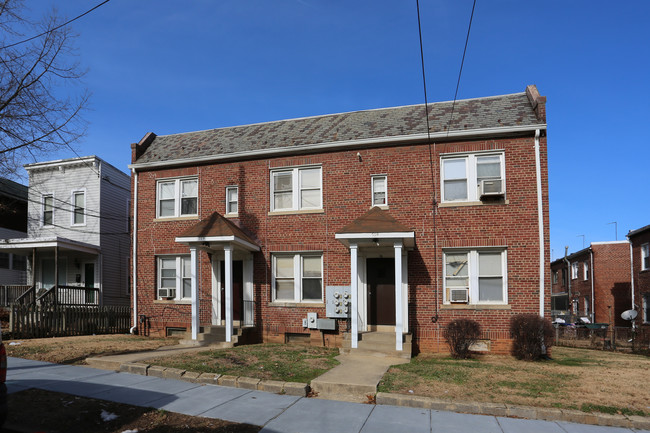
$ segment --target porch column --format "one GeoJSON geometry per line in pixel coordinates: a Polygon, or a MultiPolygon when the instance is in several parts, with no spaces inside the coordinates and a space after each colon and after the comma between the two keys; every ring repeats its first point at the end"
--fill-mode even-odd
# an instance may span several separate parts
{"type": "Polygon", "coordinates": [[[403,336],[403,324],[402,279],[402,242],[395,242],[394,247],[394,251],[395,257],[394,261],[395,269],[395,322],[396,344],[396,351],[403,351],[403,344],[402,340],[403,336]]]}
{"type": "Polygon", "coordinates": [[[226,342],[232,342],[233,318],[233,305],[232,298],[233,284],[232,269],[233,265],[232,254],[232,245],[225,245],[224,248],[225,283],[225,330],[226,342]]]}
{"type": "Polygon", "coordinates": [[[350,244],[351,264],[351,340],[351,348],[356,349],[358,346],[358,271],[357,267],[358,255],[357,245],[352,243],[350,244]]]}
{"type": "Polygon", "coordinates": [[[190,272],[191,282],[191,326],[192,340],[197,340],[200,326],[199,307],[199,291],[198,276],[199,278],[198,265],[197,248],[193,246],[194,247],[190,247],[191,257],[191,268],[190,272]]]}

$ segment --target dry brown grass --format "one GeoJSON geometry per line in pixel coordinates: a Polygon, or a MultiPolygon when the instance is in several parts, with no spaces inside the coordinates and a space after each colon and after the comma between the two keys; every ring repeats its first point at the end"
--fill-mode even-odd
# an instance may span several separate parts
{"type": "Polygon", "coordinates": [[[614,413],[650,414],[650,390],[647,386],[647,379],[650,375],[650,358],[637,355],[572,348],[556,347],[553,351],[553,361],[531,362],[519,361],[509,356],[486,355],[474,360],[454,360],[442,355],[417,356],[410,364],[392,367],[382,381],[380,390],[393,392],[408,393],[458,401],[494,402],[545,407],[558,407],[614,413]]]}

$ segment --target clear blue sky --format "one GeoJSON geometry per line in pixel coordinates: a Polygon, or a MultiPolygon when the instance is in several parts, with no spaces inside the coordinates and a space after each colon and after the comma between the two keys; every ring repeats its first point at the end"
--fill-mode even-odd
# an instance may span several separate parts
{"type": "MultiPolygon", "coordinates": [[[[76,148],[80,155],[95,154],[127,172],[130,161],[130,145],[150,130],[159,135],[322,114],[421,103],[423,98],[415,0],[113,0],[71,25],[78,34],[78,60],[89,69],[84,82],[92,93],[88,135],[76,148]]],[[[608,241],[615,239],[614,221],[618,222],[618,240],[630,230],[650,224],[649,176],[650,172],[650,32],[647,21],[650,16],[649,1],[565,1],[478,0],[458,98],[468,98],[520,92],[533,83],[547,99],[552,259],[562,255],[567,244],[572,252],[582,248],[583,242],[608,241]]],[[[420,0],[429,103],[453,99],[472,4],[472,0],[420,0]]],[[[30,0],[26,2],[36,15],[56,5],[63,16],[75,17],[101,0],[30,0]]],[[[71,153],[52,155],[52,159],[75,156],[71,153]]]]}

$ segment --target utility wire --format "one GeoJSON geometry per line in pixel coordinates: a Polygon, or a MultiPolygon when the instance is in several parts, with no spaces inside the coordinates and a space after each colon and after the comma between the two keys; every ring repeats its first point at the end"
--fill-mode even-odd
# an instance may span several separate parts
{"type": "Polygon", "coordinates": [[[476,0],[474,0],[469,22],[465,44],[462,58],[456,87],[454,99],[452,105],[452,109],[449,121],[447,127],[447,136],[449,135],[449,131],[451,123],[453,118],[455,106],[456,101],[464,63],[469,38],[473,19],[474,12],[476,4],[476,0]]]}
{"type": "Polygon", "coordinates": [[[13,47],[30,41],[57,30],[77,20],[93,11],[103,5],[109,2],[111,0],[106,0],[101,3],[97,5],[89,10],[74,18],[56,27],[24,40],[19,41],[12,44],[0,47],[0,49],[5,49],[13,47]]]}
{"type": "Polygon", "coordinates": [[[417,13],[418,21],[418,28],[420,49],[421,63],[422,74],[424,95],[425,105],[425,111],[427,131],[427,137],[430,141],[430,134],[429,115],[428,106],[427,89],[426,82],[425,67],[423,51],[423,47],[421,25],[419,1],[420,0],[416,0],[417,13]]]}

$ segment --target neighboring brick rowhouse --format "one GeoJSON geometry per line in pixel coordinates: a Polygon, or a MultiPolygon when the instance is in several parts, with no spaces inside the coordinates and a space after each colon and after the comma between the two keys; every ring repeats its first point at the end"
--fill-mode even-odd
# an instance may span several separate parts
{"type": "Polygon", "coordinates": [[[632,269],[634,292],[634,300],[635,308],[638,313],[638,317],[636,323],[643,326],[650,326],[650,266],[643,266],[642,261],[642,246],[648,245],[650,249],[650,225],[634,230],[628,234],[628,238],[631,244],[632,269]]]}
{"type": "MultiPolygon", "coordinates": [[[[452,141],[441,144],[430,143],[368,145],[348,150],[314,151],[308,154],[259,158],[252,156],[236,161],[193,163],[171,168],[138,168],[137,262],[138,312],[149,318],[152,334],[164,334],[169,327],[190,328],[190,303],[157,299],[156,257],[165,254],[189,254],[188,246],[174,242],[177,236],[214,212],[225,214],[225,186],[238,185],[238,217],[230,219],[256,239],[262,250],[253,255],[253,290],[259,339],[285,342],[289,335],[311,333],[311,343],[339,346],[348,323],[339,319],[338,332],[306,330],[301,323],[309,311],[325,318],[325,304],[272,303],[272,253],[284,251],[320,251],[323,258],[323,287],[350,285],[350,251],[334,237],[344,226],[368,211],[371,206],[371,175],[382,174],[388,177],[388,213],[415,233],[415,247],[408,252],[408,296],[409,326],[415,351],[448,351],[441,332],[453,318],[471,318],[480,322],[491,351],[505,353],[510,349],[509,320],[516,313],[539,313],[540,303],[538,208],[534,144],[534,132],[515,136],[452,141]],[[443,249],[448,248],[480,249],[484,247],[505,248],[507,252],[507,305],[463,305],[443,303],[443,249]],[[455,205],[440,204],[440,163],[442,154],[483,152],[504,151],[507,192],[506,200],[455,205]],[[270,212],[270,169],[311,164],[322,166],[322,211],[306,213],[297,212],[281,215],[270,212]],[[156,219],[156,180],[182,176],[198,176],[198,218],[156,219]]],[[[212,318],[213,279],[210,253],[199,251],[200,323],[209,324],[212,318]]],[[[544,251],[549,251],[548,173],[546,136],[542,134],[540,142],[544,237],[544,251]]],[[[550,317],[550,264],[548,253],[544,258],[545,313],[550,317]]],[[[545,116],[543,97],[537,96],[536,116],[545,116]]],[[[133,146],[134,164],[142,152],[133,146]]],[[[191,143],[200,149],[203,143],[191,143]]]]}

